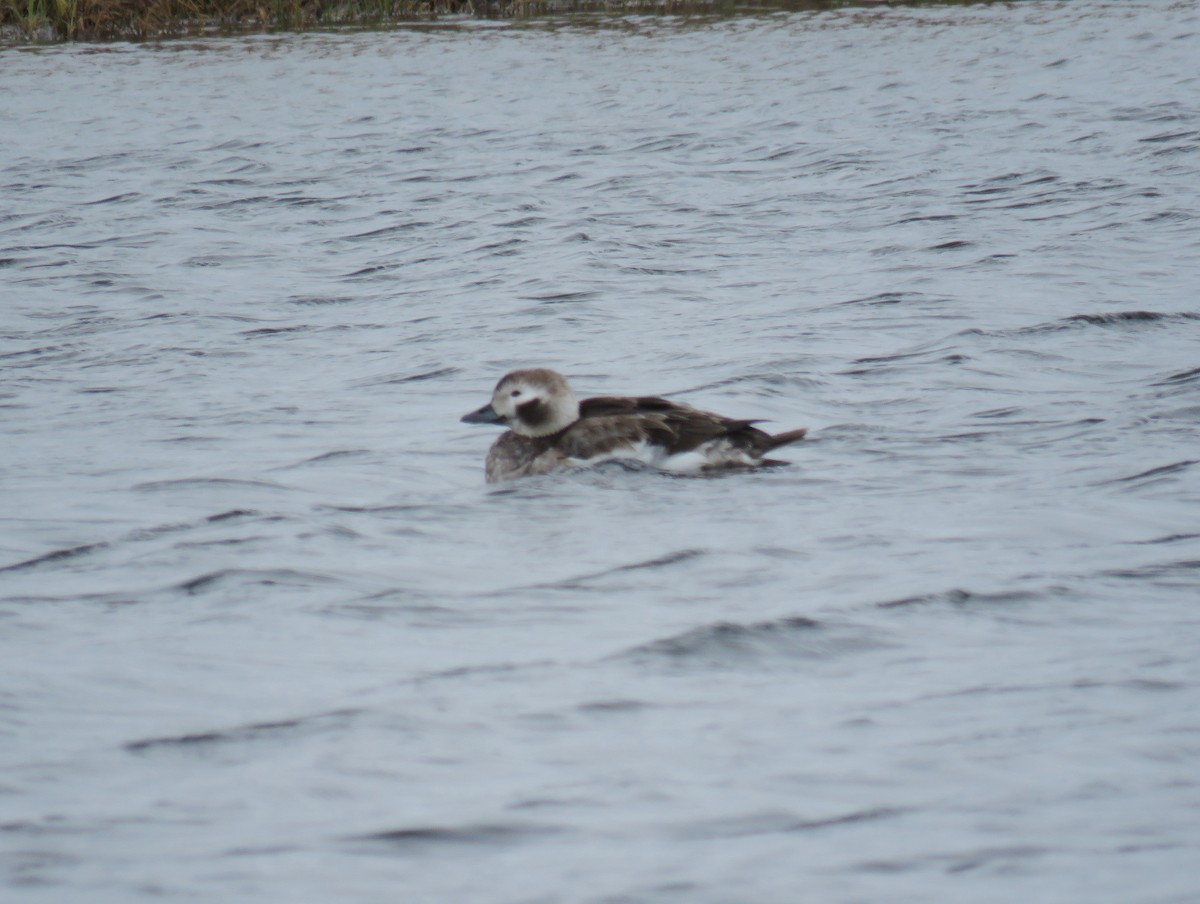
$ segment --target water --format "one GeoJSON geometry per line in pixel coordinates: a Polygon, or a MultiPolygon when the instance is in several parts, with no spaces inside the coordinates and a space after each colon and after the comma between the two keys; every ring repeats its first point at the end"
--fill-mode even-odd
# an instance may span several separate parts
{"type": "Polygon", "coordinates": [[[798,902],[1194,902],[1200,840],[1200,302],[1200,13],[1194,3],[1025,3],[983,8],[885,9],[694,22],[651,18],[517,28],[458,24],[374,34],[311,35],[0,51],[0,393],[5,438],[0,463],[0,872],[6,901],[798,902]],[[787,470],[683,480],[615,468],[488,488],[481,463],[494,433],[458,423],[507,369],[537,364],[563,369],[582,393],[662,393],[728,414],[813,430],[787,470]]]}

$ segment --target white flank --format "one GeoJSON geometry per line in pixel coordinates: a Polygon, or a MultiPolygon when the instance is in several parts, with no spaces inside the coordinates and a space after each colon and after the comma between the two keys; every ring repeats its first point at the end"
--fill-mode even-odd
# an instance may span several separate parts
{"type": "Polygon", "coordinates": [[[607,453],[583,459],[571,459],[568,463],[573,466],[588,467],[611,461],[627,461],[640,463],[663,470],[681,474],[698,473],[708,468],[735,465],[752,466],[758,463],[743,451],[733,448],[724,440],[715,440],[689,451],[670,455],[660,446],[643,441],[613,450],[607,453]]]}

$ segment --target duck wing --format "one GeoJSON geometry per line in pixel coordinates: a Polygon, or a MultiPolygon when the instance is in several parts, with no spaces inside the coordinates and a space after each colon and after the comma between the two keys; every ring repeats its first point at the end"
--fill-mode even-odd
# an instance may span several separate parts
{"type": "MultiPolygon", "coordinates": [[[[569,429],[568,434],[572,440],[586,441],[607,447],[606,451],[643,441],[651,442],[665,449],[671,455],[694,450],[705,443],[717,439],[727,439],[734,446],[756,456],[783,443],[776,442],[774,437],[754,427],[755,421],[729,418],[657,397],[598,397],[583,400],[580,404],[580,420],[569,429]]],[[[789,436],[784,442],[794,441],[800,436],[789,436]]]]}

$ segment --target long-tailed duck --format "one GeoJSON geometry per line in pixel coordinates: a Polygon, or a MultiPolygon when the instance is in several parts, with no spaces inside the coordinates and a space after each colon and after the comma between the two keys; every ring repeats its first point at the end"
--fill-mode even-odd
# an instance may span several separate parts
{"type": "Polygon", "coordinates": [[[734,468],[750,468],[787,463],[763,458],[766,452],[804,438],[806,428],[771,435],[753,426],[756,421],[731,419],[656,397],[598,397],[578,401],[565,377],[550,369],[529,369],[510,372],[498,382],[489,404],[462,417],[462,422],[505,425],[510,428],[491,446],[485,463],[488,483],[547,473],[561,468],[586,466],[612,460],[639,462],[676,473],[692,473],[734,468]]]}

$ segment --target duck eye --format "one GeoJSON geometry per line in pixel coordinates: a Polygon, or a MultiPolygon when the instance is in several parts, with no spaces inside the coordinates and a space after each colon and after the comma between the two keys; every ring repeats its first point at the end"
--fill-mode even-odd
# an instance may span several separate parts
{"type": "Polygon", "coordinates": [[[521,391],[516,389],[515,389],[510,393],[511,397],[518,397],[521,395],[521,391]]]}

